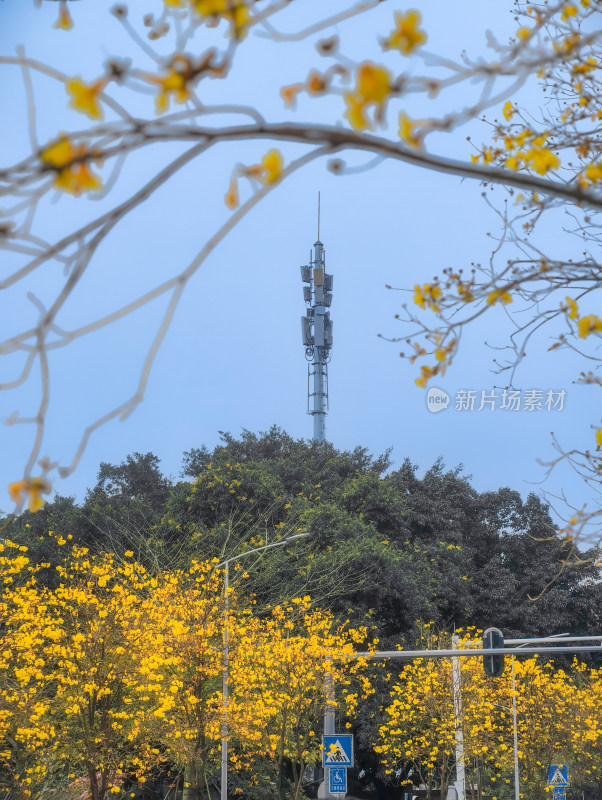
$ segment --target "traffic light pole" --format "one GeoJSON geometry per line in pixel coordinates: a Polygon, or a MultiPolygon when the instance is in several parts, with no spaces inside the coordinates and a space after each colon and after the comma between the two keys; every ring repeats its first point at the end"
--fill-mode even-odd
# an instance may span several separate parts
{"type": "MultiPolygon", "coordinates": [[[[408,660],[416,658],[438,658],[481,657],[485,655],[515,655],[550,654],[590,653],[597,652],[602,653],[602,644],[596,645],[564,647],[557,646],[547,647],[513,647],[493,648],[485,650],[473,648],[464,650],[403,650],[364,652],[355,653],[351,658],[379,659],[384,658],[399,658],[408,660]]],[[[580,637],[591,641],[596,640],[602,642],[602,636],[594,636],[590,637],[580,637]]],[[[560,641],[571,641],[567,638],[560,641]]]]}
{"type": "MultiPolygon", "coordinates": [[[[461,693],[461,678],[460,661],[455,655],[452,661],[452,679],[454,714],[454,729],[456,760],[456,779],[455,784],[457,800],[466,800],[465,768],[464,753],[463,728],[463,713],[461,693]]],[[[459,642],[459,637],[455,636],[452,639],[452,646],[456,646],[459,642]]]]}
{"type": "MultiPolygon", "coordinates": [[[[602,635],[572,637],[562,634],[557,636],[505,640],[504,645],[515,645],[512,647],[480,648],[441,650],[405,650],[357,652],[348,657],[352,659],[361,658],[369,660],[389,658],[409,660],[419,658],[451,658],[453,666],[453,685],[456,740],[456,790],[459,800],[465,800],[465,783],[463,737],[461,725],[460,672],[459,658],[464,657],[502,656],[507,655],[512,656],[512,678],[515,778],[515,800],[520,800],[516,698],[515,693],[515,669],[514,660],[516,655],[587,653],[602,652],[602,635]],[[553,642],[553,646],[543,647],[527,647],[526,645],[553,642]],[[576,642],[596,642],[599,644],[572,644],[576,642]],[[556,642],[563,644],[556,647],[556,642]]],[[[334,691],[332,684],[326,683],[326,711],[324,719],[325,733],[326,727],[334,724],[334,714],[331,715],[331,704],[334,691]]],[[[453,645],[457,643],[456,636],[452,640],[453,645]]],[[[324,789],[329,790],[325,780],[324,789]]],[[[330,792],[321,796],[330,797],[330,792]]]]}
{"type": "Polygon", "coordinates": [[[513,723],[514,756],[515,786],[515,800],[520,800],[519,767],[518,754],[517,716],[515,682],[515,659],[512,655],[512,701],[513,723]]]}

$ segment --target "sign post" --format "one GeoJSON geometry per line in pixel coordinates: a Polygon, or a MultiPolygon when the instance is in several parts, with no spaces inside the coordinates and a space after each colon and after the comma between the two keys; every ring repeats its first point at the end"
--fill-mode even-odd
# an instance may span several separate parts
{"type": "Polygon", "coordinates": [[[318,797],[338,796],[344,796],[347,791],[347,769],[354,766],[353,734],[324,734],[322,738],[323,750],[324,783],[320,786],[318,797]]]}
{"type": "Polygon", "coordinates": [[[566,800],[566,789],[569,783],[568,776],[568,765],[551,765],[548,769],[547,784],[553,788],[553,800],[566,800]]]}

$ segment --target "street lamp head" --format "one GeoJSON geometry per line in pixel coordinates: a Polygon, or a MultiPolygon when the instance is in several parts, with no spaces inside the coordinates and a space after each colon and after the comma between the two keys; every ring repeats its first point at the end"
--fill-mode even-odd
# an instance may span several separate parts
{"type": "Polygon", "coordinates": [[[288,543],[298,539],[303,538],[310,536],[311,536],[311,532],[304,532],[302,533],[294,534],[294,535],[287,537],[284,539],[284,543],[288,544],[288,543]]]}

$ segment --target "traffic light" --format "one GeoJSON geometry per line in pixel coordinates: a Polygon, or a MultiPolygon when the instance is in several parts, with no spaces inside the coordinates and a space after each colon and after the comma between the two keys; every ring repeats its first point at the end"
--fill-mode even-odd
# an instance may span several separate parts
{"type": "MultiPolygon", "coordinates": [[[[499,654],[495,655],[483,655],[483,666],[486,675],[490,677],[498,677],[502,675],[504,670],[504,655],[499,654]]],[[[504,647],[504,637],[501,631],[493,626],[484,631],[483,636],[483,650],[502,648],[504,647]]]]}

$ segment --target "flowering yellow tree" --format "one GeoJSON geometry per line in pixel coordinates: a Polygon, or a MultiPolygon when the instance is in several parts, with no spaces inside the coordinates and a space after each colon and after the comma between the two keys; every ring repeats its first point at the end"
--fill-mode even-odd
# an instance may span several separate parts
{"type": "MultiPolygon", "coordinates": [[[[120,793],[126,773],[140,776],[158,759],[159,751],[152,745],[148,721],[162,706],[164,692],[172,688],[161,683],[162,655],[156,648],[157,630],[149,624],[147,590],[151,580],[140,565],[130,562],[118,565],[110,555],[91,557],[85,548],[74,548],[71,556],[59,570],[61,582],[55,590],[36,584],[34,576],[18,587],[5,589],[3,655],[0,691],[4,705],[11,710],[3,756],[5,763],[21,762],[26,765],[15,777],[26,795],[38,796],[46,782],[58,774],[72,780],[85,777],[92,800],[102,800],[109,793],[120,793]]],[[[22,559],[24,570],[33,569],[22,559]]]]}
{"type": "MultiPolygon", "coordinates": [[[[559,173],[558,132],[565,131],[564,144],[570,151],[579,127],[598,114],[594,62],[601,32],[589,29],[599,2],[560,0],[550,6],[527,2],[528,24],[517,27],[515,37],[506,45],[490,40],[492,57],[453,61],[428,52],[428,19],[414,9],[399,9],[371,28],[371,12],[380,6],[379,0],[363,0],[323,14],[304,27],[290,12],[297,4],[278,0],[163,0],[159,9],[130,11],[120,2],[110,10],[133,44],[125,53],[117,53],[90,75],[66,74],[23,53],[0,57],[0,65],[10,74],[22,74],[30,109],[28,143],[16,162],[1,171],[5,209],[0,220],[0,243],[14,258],[2,285],[8,289],[55,262],[64,270],[53,299],[44,302],[30,294],[40,318],[11,332],[0,350],[23,360],[14,377],[1,386],[6,389],[22,386],[38,372],[42,389],[36,414],[10,416],[9,422],[33,425],[36,435],[21,478],[17,474],[10,490],[18,506],[38,507],[55,476],[66,477],[75,469],[93,432],[110,420],[127,417],[143,399],[153,362],[188,284],[215,247],[254,206],[298,170],[321,158],[335,175],[347,172],[343,154],[352,151],[517,188],[523,194],[527,216],[538,215],[542,202],[571,201],[590,211],[601,208],[594,123],[576,172],[559,173]],[[237,164],[235,152],[220,191],[229,213],[192,259],[159,285],[141,287],[138,297],[78,327],[60,326],[66,302],[85,278],[98,250],[120,222],[189,165],[209,158],[217,145],[229,147],[257,140],[264,142],[257,156],[237,164]],[[47,415],[51,406],[49,352],[60,349],[163,297],[167,303],[132,394],[88,423],[66,459],[42,458],[47,415]],[[280,86],[276,71],[272,95],[282,97],[281,117],[248,106],[245,97],[211,104],[209,83],[229,80],[233,65],[255,33],[279,43],[314,38],[320,60],[308,63],[293,84],[280,86]],[[563,73],[563,88],[578,95],[565,120],[528,131],[511,99],[521,85],[539,73],[552,83],[563,73]],[[496,125],[497,142],[458,161],[427,150],[431,135],[455,130],[488,110],[503,107],[508,126],[496,125]],[[105,198],[115,189],[115,203],[98,215],[81,206],[84,216],[50,242],[37,233],[38,216],[55,213],[47,202],[54,194],[105,198]],[[81,113],[79,126],[57,118],[52,131],[39,135],[34,111],[38,79],[58,87],[62,109],[81,113]],[[166,141],[182,146],[155,175],[131,188],[120,183],[123,167],[136,151],[163,152],[166,141]],[[411,94],[437,98],[437,114],[419,120],[409,117],[406,105],[411,94]],[[352,59],[345,50],[345,25],[359,15],[364,16],[359,53],[352,59]],[[329,97],[339,119],[326,125],[315,101],[329,97]],[[457,107],[457,85],[465,87],[464,105],[457,107]],[[300,118],[296,109],[302,98],[307,118],[300,118]]],[[[453,272],[448,277],[456,299],[483,298],[486,307],[503,304],[516,295],[516,279],[494,278],[481,290],[453,272]]],[[[436,364],[423,366],[421,382],[442,370],[454,354],[458,337],[452,331],[435,342],[436,364]]],[[[452,302],[442,283],[416,292],[419,303],[446,310],[452,302]]],[[[56,26],[68,37],[78,37],[77,12],[72,15],[67,0],[60,0],[56,26]]],[[[580,305],[577,325],[586,338],[599,335],[594,310],[580,305]]]]}
{"type": "MultiPolygon", "coordinates": [[[[576,662],[568,670],[534,657],[515,661],[518,751],[522,797],[541,798],[546,796],[547,767],[551,764],[569,764],[572,785],[583,786],[598,779],[602,728],[599,713],[601,671],[576,662]]],[[[452,669],[450,659],[417,659],[404,667],[392,690],[378,750],[388,771],[401,767],[407,772],[411,767],[428,790],[439,789],[444,793],[455,777],[456,745],[452,669]]],[[[513,792],[514,759],[512,713],[512,670],[507,662],[503,676],[495,679],[485,677],[480,658],[461,658],[461,720],[467,788],[473,797],[485,790],[494,797],[510,797],[513,792]]]]}
{"type": "Polygon", "coordinates": [[[294,598],[288,606],[276,606],[268,617],[250,618],[247,629],[241,638],[233,663],[232,675],[235,698],[232,713],[239,731],[246,730],[245,738],[239,738],[240,755],[233,756],[235,762],[252,763],[253,752],[267,755],[273,764],[275,774],[279,777],[285,758],[291,763],[294,800],[301,798],[301,779],[305,765],[321,762],[320,724],[327,704],[327,683],[333,687],[333,705],[338,708],[340,718],[352,716],[360,699],[369,696],[373,690],[365,671],[365,660],[352,658],[358,644],[364,645],[368,636],[368,629],[337,624],[330,613],[312,609],[310,597],[294,598]]]}
{"type": "MultiPolygon", "coordinates": [[[[2,646],[0,650],[0,762],[8,787],[17,788],[25,797],[40,798],[52,788],[88,790],[91,800],[103,800],[111,794],[127,796],[130,784],[144,782],[153,771],[170,764],[194,797],[204,796],[219,758],[223,722],[227,721],[231,773],[250,770],[257,756],[272,762],[277,776],[285,758],[293,764],[295,797],[300,797],[303,766],[319,759],[319,726],[325,703],[325,678],[332,680],[343,715],[353,714],[360,696],[372,691],[362,670],[364,663],[351,657],[358,642],[365,646],[368,631],[337,624],[330,613],[312,609],[309,596],[275,608],[267,616],[254,616],[252,604],[230,588],[226,613],[223,577],[215,561],[191,561],[188,568],[151,575],[127,552],[122,560],[109,553],[93,556],[83,547],[74,547],[58,569],[59,584],[52,589],[38,580],[37,572],[48,565],[31,565],[21,546],[8,542],[0,546],[2,646]],[[228,625],[230,679],[227,718],[222,699],[224,624],[228,625]]],[[[68,542],[58,537],[59,547],[68,542]]]]}
{"type": "MultiPolygon", "coordinates": [[[[243,646],[253,648],[253,640],[247,636],[248,616],[240,613],[234,592],[230,589],[228,613],[224,608],[223,579],[215,561],[193,561],[188,569],[164,573],[160,578],[151,582],[152,590],[149,598],[147,624],[154,633],[157,689],[162,691],[147,723],[150,738],[160,743],[162,758],[180,768],[192,797],[201,797],[208,788],[208,780],[219,758],[224,713],[222,694],[224,626],[227,622],[231,665],[236,664],[237,654],[243,646]]],[[[237,717],[230,709],[236,697],[229,702],[227,722],[229,735],[249,739],[249,730],[257,728],[262,710],[251,705],[242,696],[240,703],[245,712],[237,717]]]]}
{"type": "Polygon", "coordinates": [[[108,793],[121,793],[125,780],[142,779],[156,764],[169,760],[187,770],[188,780],[197,788],[208,758],[209,742],[216,743],[221,715],[221,693],[217,691],[216,677],[221,676],[221,643],[223,623],[221,580],[213,564],[193,562],[187,573],[167,573],[153,578],[127,554],[124,562],[108,554],[92,557],[85,548],[75,547],[63,566],[59,566],[60,584],[52,590],[36,583],[35,574],[13,587],[17,575],[36,571],[21,553],[3,559],[5,589],[2,608],[4,625],[0,693],[5,747],[1,755],[26,795],[36,796],[53,779],[85,780],[92,800],[102,800],[108,793]]]}

